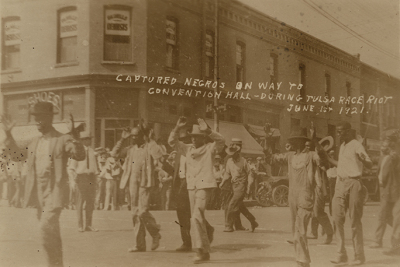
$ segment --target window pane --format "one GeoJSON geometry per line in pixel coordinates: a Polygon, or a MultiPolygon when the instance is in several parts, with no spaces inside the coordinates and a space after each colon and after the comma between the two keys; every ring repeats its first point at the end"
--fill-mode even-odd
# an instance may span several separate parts
{"type": "Polygon", "coordinates": [[[3,43],[4,47],[4,52],[2,60],[3,61],[2,68],[5,69],[12,69],[20,67],[20,45],[21,41],[20,32],[20,18],[7,19],[6,17],[3,26],[4,39],[3,43]]]}
{"type": "Polygon", "coordinates": [[[20,45],[13,45],[11,46],[6,46],[5,49],[5,54],[4,58],[5,62],[5,69],[10,69],[19,68],[20,66],[20,48],[19,50],[20,45]]]}
{"type": "Polygon", "coordinates": [[[66,62],[77,61],[77,36],[72,36],[74,37],[66,37],[61,39],[61,43],[60,47],[61,51],[61,55],[60,62],[66,62]]]}

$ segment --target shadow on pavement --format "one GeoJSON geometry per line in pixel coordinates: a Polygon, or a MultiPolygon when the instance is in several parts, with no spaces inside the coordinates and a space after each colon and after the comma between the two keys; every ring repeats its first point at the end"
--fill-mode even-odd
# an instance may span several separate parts
{"type": "Polygon", "coordinates": [[[254,257],[250,258],[236,259],[216,260],[212,260],[206,263],[211,264],[221,264],[225,263],[234,264],[242,264],[246,262],[246,266],[250,266],[248,264],[260,262],[266,263],[279,262],[295,262],[295,258],[293,257],[254,257]]]}
{"type": "Polygon", "coordinates": [[[211,249],[212,252],[215,252],[232,253],[243,250],[258,249],[265,249],[269,247],[271,245],[263,244],[222,244],[220,245],[212,246],[211,249]]]}

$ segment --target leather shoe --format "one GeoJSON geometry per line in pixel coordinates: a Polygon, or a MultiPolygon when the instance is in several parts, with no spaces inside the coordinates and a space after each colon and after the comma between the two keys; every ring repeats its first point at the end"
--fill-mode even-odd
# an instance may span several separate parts
{"type": "Polygon", "coordinates": [[[240,227],[235,227],[235,230],[238,231],[244,231],[248,230],[248,229],[242,226],[240,227]]]}
{"type": "Polygon", "coordinates": [[[370,246],[369,247],[373,249],[382,248],[382,244],[381,243],[377,243],[375,242],[370,246]]]}
{"type": "Polygon", "coordinates": [[[99,230],[91,226],[86,226],[85,231],[87,231],[98,232],[99,230]]]}
{"type": "Polygon", "coordinates": [[[190,247],[184,244],[175,250],[178,252],[188,252],[192,251],[192,247],[190,245],[190,247]]]}
{"type": "Polygon", "coordinates": [[[151,250],[156,250],[159,246],[159,240],[161,239],[161,235],[159,233],[157,236],[153,237],[153,240],[151,250]]]}
{"type": "Polygon", "coordinates": [[[208,232],[207,230],[207,234],[209,241],[210,245],[213,241],[214,237],[214,232],[215,230],[212,226],[208,232]]]}
{"type": "Polygon", "coordinates": [[[352,266],[361,265],[364,263],[365,263],[365,259],[361,260],[362,259],[356,259],[352,261],[348,264],[352,266]]]}
{"type": "Polygon", "coordinates": [[[286,242],[293,245],[294,243],[294,241],[289,239],[287,240],[286,241],[286,242]]]}
{"type": "Polygon", "coordinates": [[[337,259],[333,260],[331,260],[331,263],[336,264],[343,264],[347,263],[348,259],[348,257],[346,256],[341,256],[340,258],[340,255],[337,259]]]}
{"type": "Polygon", "coordinates": [[[333,239],[333,234],[330,234],[329,236],[328,234],[324,242],[323,243],[324,245],[328,245],[331,244],[331,243],[333,239]]]}
{"type": "Polygon", "coordinates": [[[78,230],[80,232],[84,232],[85,230],[84,231],[83,227],[79,227],[78,230]]]}
{"type": "Polygon", "coordinates": [[[133,248],[129,248],[128,251],[129,252],[144,252],[147,250],[145,249],[139,249],[136,247],[131,247],[133,248]]]}
{"type": "Polygon", "coordinates": [[[194,259],[194,263],[196,264],[201,263],[207,261],[211,260],[210,259],[210,254],[208,253],[197,253],[197,255],[194,259]]]}
{"type": "Polygon", "coordinates": [[[254,221],[251,225],[251,231],[254,232],[254,230],[260,225],[258,223],[254,221]]]}
{"type": "Polygon", "coordinates": [[[222,231],[225,232],[234,232],[234,229],[230,228],[226,228],[222,231]]]}

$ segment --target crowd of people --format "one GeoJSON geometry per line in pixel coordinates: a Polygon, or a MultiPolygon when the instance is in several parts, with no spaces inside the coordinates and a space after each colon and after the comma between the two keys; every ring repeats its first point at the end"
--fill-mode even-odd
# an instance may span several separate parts
{"type": "MultiPolygon", "coordinates": [[[[161,236],[161,226],[150,211],[156,209],[176,209],[182,243],[176,250],[180,252],[196,250],[195,264],[210,260],[210,246],[214,238],[214,229],[206,219],[206,209],[222,209],[225,213],[225,232],[245,231],[254,232],[259,225],[255,217],[244,205],[245,198],[251,199],[255,197],[260,176],[271,176],[271,166],[282,164],[286,167],[289,180],[289,201],[292,237],[288,242],[294,245],[296,262],[300,266],[310,266],[311,261],[307,238],[317,238],[320,223],[326,236],[323,244],[331,244],[335,232],[337,241],[337,256],[331,263],[338,264],[347,263],[348,257],[345,249],[344,224],[347,210],[350,216],[354,254],[354,266],[365,262],[362,222],[364,193],[361,178],[364,167],[371,168],[372,162],[362,144],[353,137],[350,123],[344,122],[337,125],[337,133],[341,143],[337,155],[322,146],[316,137],[315,127],[311,127],[309,133],[302,128],[292,130],[285,153],[274,153],[269,142],[272,136],[269,126],[264,127],[267,135],[262,157],[256,159],[246,158],[241,154],[243,143],[238,137],[228,141],[219,133],[212,130],[203,119],[199,119],[190,129],[185,117],[180,117],[169,137],[167,146],[157,143],[153,129],[144,121],[134,128],[124,130],[120,139],[112,149],[91,148],[93,136],[89,132],[79,131],[75,128],[72,115],[68,123],[70,134],[61,134],[52,127],[53,107],[51,103],[38,102],[31,112],[35,117],[41,137],[35,137],[27,147],[19,148],[11,134],[13,123],[6,118],[1,119],[7,137],[4,144],[0,186],[7,184],[6,197],[12,207],[33,207],[37,209],[43,247],[46,253],[49,266],[63,266],[63,259],[59,220],[61,212],[64,208],[76,209],[78,232],[98,231],[92,224],[94,210],[119,210],[125,204],[131,212],[134,231],[134,244],[128,252],[144,252],[147,248],[145,239],[146,231],[152,236],[151,251],[159,247],[161,236]],[[331,208],[332,222],[325,210],[327,195],[332,199],[331,208]],[[241,213],[251,224],[248,229],[241,224],[241,213]],[[336,178],[334,190],[329,178],[336,178]],[[307,229],[311,221],[311,235],[307,236],[307,229]]],[[[399,162],[397,151],[398,135],[392,133],[382,144],[382,155],[379,165],[378,176],[382,194],[381,207],[375,242],[371,247],[381,247],[386,224],[393,225],[392,248],[386,254],[400,254],[400,182],[398,178],[399,162]]]]}

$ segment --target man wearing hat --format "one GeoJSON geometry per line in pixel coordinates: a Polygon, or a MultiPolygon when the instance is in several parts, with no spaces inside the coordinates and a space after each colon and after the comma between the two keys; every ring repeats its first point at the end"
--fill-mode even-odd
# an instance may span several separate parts
{"type": "Polygon", "coordinates": [[[149,211],[149,202],[151,189],[156,185],[155,180],[155,163],[159,161],[164,154],[163,148],[156,143],[154,139],[154,131],[142,122],[138,127],[133,127],[130,131],[124,130],[122,133],[121,138],[113,148],[111,155],[116,158],[126,158],[123,167],[124,172],[121,178],[120,185],[120,189],[124,189],[128,183],[130,193],[132,218],[134,230],[135,246],[128,249],[129,252],[141,252],[146,251],[146,241],[145,236],[147,230],[153,239],[151,250],[156,250],[159,246],[159,241],[161,238],[160,232],[160,227],[153,216],[149,211]],[[132,145],[123,148],[124,142],[131,136],[132,145]]]}
{"type": "Polygon", "coordinates": [[[7,138],[5,142],[7,148],[19,154],[19,160],[23,161],[27,160],[28,169],[25,186],[25,192],[24,207],[33,206],[37,207],[37,216],[39,220],[41,241],[43,245],[47,261],[48,266],[63,266],[63,260],[62,245],[60,231],[59,218],[66,199],[63,195],[68,186],[67,163],[69,157],[79,161],[85,159],[85,151],[83,145],[77,141],[79,138],[79,132],[75,129],[72,114],[68,123],[70,134],[62,134],[54,129],[52,125],[53,115],[53,105],[48,102],[37,102],[33,107],[30,114],[34,115],[35,120],[37,123],[37,128],[42,135],[33,139],[27,147],[19,148],[11,134],[12,129],[14,124],[9,120],[3,117],[2,119],[3,125],[7,138]]]}
{"type": "Polygon", "coordinates": [[[247,188],[249,176],[253,175],[247,162],[245,158],[241,156],[240,151],[241,153],[242,141],[239,139],[233,137],[231,145],[225,150],[227,154],[231,156],[227,161],[223,180],[221,184],[222,187],[226,180],[230,180],[232,185],[233,194],[230,200],[226,211],[225,226],[224,232],[232,232],[234,231],[233,227],[236,220],[240,220],[240,212],[250,221],[251,225],[252,232],[254,232],[255,228],[258,227],[258,223],[256,222],[255,218],[245,206],[243,200],[248,190],[247,188]]]}
{"type": "MultiPolygon", "coordinates": [[[[313,213],[315,191],[315,187],[322,187],[320,170],[318,166],[320,159],[319,154],[323,154],[318,149],[318,153],[311,151],[305,147],[306,142],[311,140],[307,137],[306,128],[294,128],[288,140],[293,149],[283,154],[268,154],[269,149],[264,150],[268,159],[270,157],[272,162],[281,163],[286,163],[288,166],[289,190],[289,204],[292,222],[292,232],[294,235],[294,244],[297,262],[298,266],[310,266],[311,259],[310,258],[306,233],[308,225],[313,213]]],[[[313,143],[317,143],[314,137],[313,135],[313,143]]]]}
{"type": "Polygon", "coordinates": [[[92,218],[94,207],[94,203],[96,195],[96,176],[98,173],[97,161],[96,159],[95,152],[91,146],[91,141],[92,137],[90,132],[86,131],[81,133],[80,138],[85,150],[85,159],[82,161],[77,161],[72,159],[69,164],[68,168],[77,186],[77,202],[76,206],[78,221],[78,232],[90,231],[97,232],[98,230],[92,227],[92,218]],[[85,203],[85,219],[86,223],[84,228],[83,219],[83,207],[85,203]]]}
{"type": "Polygon", "coordinates": [[[213,174],[213,163],[215,155],[223,149],[225,141],[223,137],[218,133],[211,130],[203,119],[198,119],[198,125],[194,124],[191,134],[192,144],[185,144],[179,141],[179,130],[186,126],[186,117],[180,117],[175,128],[172,131],[169,137],[168,143],[178,151],[186,156],[186,178],[189,195],[191,211],[191,225],[194,229],[194,248],[197,249],[197,255],[194,262],[197,263],[210,260],[210,243],[212,242],[214,229],[209,224],[205,218],[205,209],[213,188],[218,187],[213,174]],[[207,136],[215,142],[210,143],[206,143],[207,136]]]}

